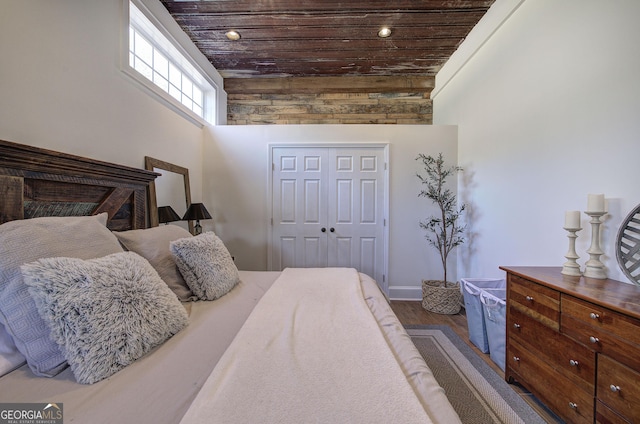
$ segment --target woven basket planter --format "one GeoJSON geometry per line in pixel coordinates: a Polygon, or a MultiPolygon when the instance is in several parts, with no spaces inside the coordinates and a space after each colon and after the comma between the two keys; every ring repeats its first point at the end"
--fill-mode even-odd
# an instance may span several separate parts
{"type": "Polygon", "coordinates": [[[451,283],[444,287],[444,282],[439,280],[423,280],[422,285],[422,290],[423,298],[422,305],[425,310],[441,314],[456,314],[460,311],[462,302],[462,295],[459,283],[451,283]]]}

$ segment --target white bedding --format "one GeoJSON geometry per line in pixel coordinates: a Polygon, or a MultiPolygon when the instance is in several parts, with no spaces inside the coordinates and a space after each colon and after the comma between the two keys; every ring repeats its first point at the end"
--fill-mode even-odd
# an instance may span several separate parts
{"type": "MultiPolygon", "coordinates": [[[[149,354],[107,379],[92,385],[77,384],[69,368],[54,378],[35,377],[26,365],[0,378],[0,402],[32,402],[63,403],[65,423],[179,423],[214,368],[256,305],[281,273],[275,272],[258,272],[240,271],[241,282],[226,295],[216,301],[188,303],[190,325],[149,354]]],[[[444,394],[397,319],[374,281],[361,273],[363,295],[369,308],[375,317],[387,344],[391,349],[413,390],[432,421],[438,423],[453,423],[460,422],[444,394]]],[[[282,399],[286,404],[290,399],[282,399]]]]}
{"type": "Polygon", "coordinates": [[[405,376],[364,299],[359,275],[354,268],[322,268],[310,269],[288,268],[281,275],[254,310],[218,364],[182,420],[183,424],[208,423],[296,423],[309,422],[340,423],[432,423],[405,376]]]}

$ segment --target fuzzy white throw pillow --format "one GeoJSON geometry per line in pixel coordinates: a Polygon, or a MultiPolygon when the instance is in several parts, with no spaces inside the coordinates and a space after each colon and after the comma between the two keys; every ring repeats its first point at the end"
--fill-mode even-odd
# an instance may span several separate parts
{"type": "Polygon", "coordinates": [[[51,337],[59,346],[79,383],[91,384],[108,377],[127,366],[187,326],[188,318],[185,309],[175,295],[161,279],[158,274],[145,259],[133,252],[123,252],[89,260],[62,257],[41,259],[21,267],[23,278],[42,318],[51,330],[51,337]]]}
{"type": "Polygon", "coordinates": [[[177,240],[170,243],[170,249],[176,263],[187,284],[196,296],[202,300],[214,300],[229,292],[239,281],[239,274],[231,256],[221,240],[212,232],[207,232],[194,237],[190,237],[177,240]]]}

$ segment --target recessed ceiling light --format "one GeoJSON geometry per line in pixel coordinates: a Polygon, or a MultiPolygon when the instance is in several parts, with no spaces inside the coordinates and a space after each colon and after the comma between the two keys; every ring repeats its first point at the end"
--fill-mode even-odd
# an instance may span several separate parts
{"type": "Polygon", "coordinates": [[[391,34],[391,29],[388,27],[382,27],[378,32],[378,37],[382,38],[386,38],[390,36],[391,34]]]}
{"type": "Polygon", "coordinates": [[[236,31],[232,30],[225,33],[226,37],[230,40],[235,41],[241,38],[240,33],[239,33],[236,31]]]}

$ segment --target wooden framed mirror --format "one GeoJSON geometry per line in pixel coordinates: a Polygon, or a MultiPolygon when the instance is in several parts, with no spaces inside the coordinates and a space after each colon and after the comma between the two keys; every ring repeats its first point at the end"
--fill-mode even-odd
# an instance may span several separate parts
{"type": "MultiPolygon", "coordinates": [[[[171,163],[150,157],[145,156],[145,169],[162,174],[156,180],[149,185],[149,210],[150,226],[159,226],[158,209],[159,206],[171,206],[180,217],[184,216],[187,209],[191,202],[189,177],[189,173],[188,169],[171,163]]],[[[193,221],[188,221],[188,229],[193,235],[193,221]]]]}

